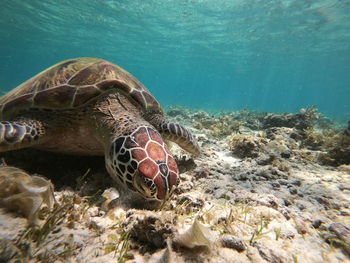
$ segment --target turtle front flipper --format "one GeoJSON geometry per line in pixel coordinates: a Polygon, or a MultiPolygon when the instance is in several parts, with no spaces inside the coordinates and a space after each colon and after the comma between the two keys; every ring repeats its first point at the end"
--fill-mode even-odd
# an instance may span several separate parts
{"type": "Polygon", "coordinates": [[[45,130],[42,124],[37,121],[32,121],[21,120],[17,121],[11,121],[13,122],[5,121],[0,121],[0,152],[3,152],[32,146],[38,142],[45,134],[45,130]]]}
{"type": "Polygon", "coordinates": [[[177,123],[171,122],[166,120],[162,117],[158,115],[153,118],[149,118],[150,123],[155,126],[164,138],[177,144],[182,148],[187,151],[195,155],[200,155],[200,148],[196,140],[192,134],[184,127],[177,123]]]}

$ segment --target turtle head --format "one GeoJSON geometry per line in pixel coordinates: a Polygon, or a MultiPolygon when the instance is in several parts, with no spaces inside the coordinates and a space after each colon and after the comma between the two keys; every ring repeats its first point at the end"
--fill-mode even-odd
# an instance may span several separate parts
{"type": "Polygon", "coordinates": [[[178,170],[177,165],[166,146],[159,133],[153,127],[145,126],[140,126],[130,134],[116,138],[112,143],[108,154],[106,154],[106,165],[109,172],[113,178],[117,178],[132,191],[140,193],[145,199],[164,201],[171,195],[178,182],[178,170]]]}

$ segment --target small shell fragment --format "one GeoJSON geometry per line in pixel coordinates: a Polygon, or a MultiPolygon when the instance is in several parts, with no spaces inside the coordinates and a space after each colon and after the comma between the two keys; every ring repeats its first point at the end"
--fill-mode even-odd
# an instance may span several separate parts
{"type": "Polygon", "coordinates": [[[218,238],[216,233],[212,231],[206,226],[200,222],[196,219],[195,219],[191,227],[181,233],[180,233],[174,238],[174,242],[181,246],[183,246],[189,248],[193,248],[199,246],[205,246],[209,248],[211,248],[217,240],[218,238]]]}

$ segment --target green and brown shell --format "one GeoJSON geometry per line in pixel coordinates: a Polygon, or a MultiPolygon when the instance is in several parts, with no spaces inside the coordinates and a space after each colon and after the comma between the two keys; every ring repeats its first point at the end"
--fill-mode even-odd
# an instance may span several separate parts
{"type": "Polygon", "coordinates": [[[4,96],[0,98],[0,119],[10,118],[30,109],[67,109],[81,107],[85,105],[100,95],[115,89],[127,95],[130,99],[136,105],[144,112],[156,112],[162,115],[163,113],[161,106],[149,91],[134,77],[130,73],[119,67],[103,59],[86,57],[66,60],[49,68],[23,83],[15,89],[4,96]]]}

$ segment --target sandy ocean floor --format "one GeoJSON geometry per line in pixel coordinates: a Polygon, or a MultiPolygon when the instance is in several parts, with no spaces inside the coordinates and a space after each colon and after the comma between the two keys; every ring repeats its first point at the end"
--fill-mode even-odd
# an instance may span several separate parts
{"type": "Polygon", "coordinates": [[[181,181],[171,200],[158,210],[132,209],[117,198],[119,194],[113,187],[114,183],[104,169],[103,158],[76,157],[25,150],[2,154],[8,166],[0,167],[0,262],[272,262],[276,263],[293,262],[350,262],[350,139],[343,127],[338,127],[330,120],[319,114],[315,108],[303,109],[297,114],[273,114],[244,111],[211,115],[203,111],[193,111],[174,106],[167,111],[169,118],[185,125],[193,132],[201,145],[202,153],[200,157],[193,157],[174,145],[172,151],[179,165],[181,181]],[[51,182],[34,176],[35,172],[49,178],[51,182]],[[9,165],[24,169],[30,176],[9,165]]]}

